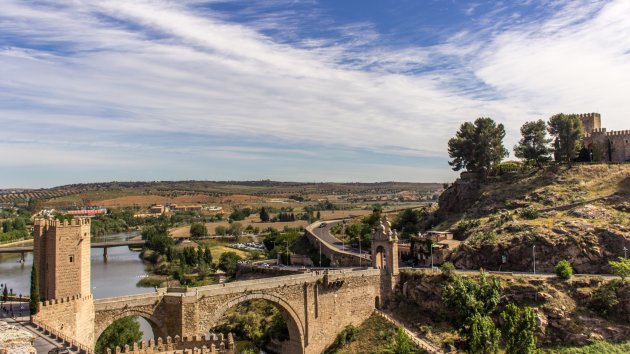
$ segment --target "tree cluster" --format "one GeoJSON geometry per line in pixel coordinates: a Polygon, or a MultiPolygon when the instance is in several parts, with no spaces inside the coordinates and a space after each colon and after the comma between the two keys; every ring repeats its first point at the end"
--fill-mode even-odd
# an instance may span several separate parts
{"type": "MultiPolygon", "coordinates": [[[[581,140],[584,135],[584,128],[578,115],[561,113],[553,116],[546,123],[542,120],[527,122],[520,128],[521,134],[521,139],[514,147],[515,156],[524,160],[526,164],[540,167],[551,160],[552,152],[556,162],[565,163],[569,165],[580,156],[581,140]],[[551,134],[551,138],[547,137],[547,133],[551,134]]],[[[477,119],[473,122],[466,122],[462,124],[454,137],[450,139],[448,143],[449,163],[455,171],[464,170],[486,176],[501,163],[502,159],[508,156],[508,152],[503,145],[505,130],[503,124],[496,124],[491,118],[483,117],[477,119]]],[[[586,157],[587,162],[591,157],[586,157]]]]}
{"type": "Polygon", "coordinates": [[[533,353],[536,346],[536,340],[534,335],[536,328],[536,321],[534,311],[528,307],[521,309],[512,304],[508,304],[505,310],[499,315],[502,321],[501,330],[497,328],[491,317],[499,304],[501,296],[501,287],[498,279],[493,277],[489,279],[483,272],[477,279],[470,277],[464,277],[456,275],[452,275],[448,284],[444,286],[442,293],[444,302],[454,313],[453,319],[454,325],[458,327],[461,334],[465,341],[466,352],[483,354],[498,353],[502,337],[507,354],[533,353]]]}

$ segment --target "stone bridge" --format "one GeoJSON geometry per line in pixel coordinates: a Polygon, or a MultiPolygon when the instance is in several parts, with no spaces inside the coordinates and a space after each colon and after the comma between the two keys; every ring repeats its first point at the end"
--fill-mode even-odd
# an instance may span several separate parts
{"type": "MultiPolygon", "coordinates": [[[[389,297],[398,275],[397,236],[386,219],[375,230],[372,240],[372,269],[352,269],[324,270],[301,274],[221,284],[188,289],[181,288],[159,289],[154,293],[94,300],[90,291],[90,261],[89,218],[70,221],[35,220],[35,266],[39,273],[45,275],[40,278],[40,295],[45,301],[40,304],[40,311],[32,317],[32,322],[84,352],[91,353],[99,337],[105,329],[117,320],[130,316],[140,316],[150,323],[158,343],[140,344],[141,351],[156,353],[154,348],[163,348],[165,338],[168,348],[177,350],[206,343],[219,348],[211,353],[234,353],[233,341],[224,343],[222,336],[217,341],[206,337],[228,309],[249,300],[262,299],[269,301],[279,309],[287,323],[289,339],[274,346],[274,350],[283,353],[320,353],[333,342],[339,332],[349,324],[359,325],[373,313],[389,297]]],[[[357,256],[337,252],[337,260],[352,263],[357,256]]],[[[332,248],[328,241],[318,238],[323,246],[332,248]]],[[[313,236],[311,224],[307,233],[313,236]]],[[[134,348],[133,353],[140,353],[134,348]]]]}
{"type": "Polygon", "coordinates": [[[86,302],[86,299],[71,299],[65,302],[66,310],[58,309],[65,303],[45,304],[38,316],[51,328],[61,328],[65,322],[66,331],[76,331],[67,335],[72,338],[83,338],[82,342],[92,346],[104,330],[116,320],[129,316],[139,316],[147,320],[153,330],[154,337],[189,337],[207,335],[229,308],[249,300],[264,299],[275,305],[281,312],[287,323],[290,339],[282,343],[281,353],[320,353],[333,342],[339,332],[349,324],[359,325],[371,315],[391,290],[391,275],[381,269],[366,269],[362,270],[342,269],[214,285],[188,289],[159,289],[154,293],[92,300],[83,311],[93,312],[80,316],[81,310],[74,301],[86,302]],[[87,318],[73,329],[70,323],[76,318],[87,318]],[[381,281],[382,277],[387,277],[387,281],[381,281]]]}

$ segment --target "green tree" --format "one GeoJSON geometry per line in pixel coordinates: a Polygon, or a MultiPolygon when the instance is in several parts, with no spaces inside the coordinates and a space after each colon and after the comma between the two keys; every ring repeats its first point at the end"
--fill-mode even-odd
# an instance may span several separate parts
{"type": "Polygon", "coordinates": [[[221,254],[219,261],[218,267],[229,275],[232,276],[236,274],[237,266],[238,262],[242,259],[237,253],[230,251],[229,252],[225,252],[221,254]]]}
{"type": "Polygon", "coordinates": [[[204,262],[209,265],[211,265],[213,260],[212,254],[210,249],[211,248],[206,245],[204,248],[203,255],[204,262]]]}
{"type": "Polygon", "coordinates": [[[528,122],[524,123],[520,129],[522,137],[518,144],[514,146],[515,156],[524,160],[531,164],[535,164],[540,167],[544,162],[548,162],[552,151],[548,144],[552,141],[547,136],[546,126],[545,122],[542,120],[528,122]]]}
{"type": "Polygon", "coordinates": [[[223,236],[227,234],[227,228],[224,226],[223,226],[220,225],[215,227],[215,234],[218,235],[223,236]]]}
{"type": "Polygon", "coordinates": [[[467,342],[469,353],[482,354],[491,354],[498,353],[498,349],[501,337],[500,331],[495,326],[492,320],[489,316],[484,316],[479,313],[475,313],[471,318],[470,330],[468,335],[467,342]]]}
{"type": "Polygon", "coordinates": [[[237,222],[232,222],[234,223],[231,223],[228,230],[226,231],[230,234],[235,236],[239,236],[241,233],[243,229],[243,225],[237,222]]]}
{"type": "Polygon", "coordinates": [[[262,222],[268,222],[270,218],[268,213],[264,207],[262,207],[259,215],[262,222]]]}
{"type": "Polygon", "coordinates": [[[6,283],[3,290],[3,301],[5,302],[9,301],[8,300],[9,293],[8,288],[6,283]]]}
{"type": "Polygon", "coordinates": [[[584,134],[584,129],[579,117],[575,114],[567,115],[561,113],[551,117],[548,123],[548,131],[554,138],[553,146],[554,154],[554,159],[559,162],[563,162],[571,165],[572,160],[577,157],[581,146],[581,140],[584,134]]]}
{"type": "Polygon", "coordinates": [[[505,136],[505,130],[502,124],[497,124],[490,118],[477,118],[474,123],[468,122],[462,124],[455,137],[451,138],[448,143],[448,151],[449,155],[453,160],[448,162],[455,172],[465,168],[468,171],[481,173],[485,176],[493,166],[501,162],[504,157],[508,156],[508,151],[503,145],[503,139],[505,136]]]}
{"type": "Polygon", "coordinates": [[[471,277],[453,276],[451,282],[444,286],[442,293],[444,303],[456,312],[457,316],[458,325],[465,323],[468,318],[475,314],[486,316],[492,313],[500,301],[501,290],[499,281],[494,277],[488,279],[483,272],[477,279],[471,277]]]}
{"type": "Polygon", "coordinates": [[[147,227],[142,233],[142,239],[146,241],[145,247],[149,249],[154,251],[159,254],[166,254],[166,250],[170,247],[174,245],[174,241],[169,235],[168,230],[168,226],[165,224],[159,224],[147,227]]]}
{"type": "Polygon", "coordinates": [[[393,354],[413,354],[418,352],[417,348],[411,339],[406,333],[402,327],[398,327],[395,335],[393,338],[393,343],[390,347],[388,353],[390,352],[393,354]]]}
{"type": "Polygon", "coordinates": [[[34,263],[32,266],[31,276],[30,293],[29,306],[30,310],[30,314],[33,315],[37,314],[39,311],[40,293],[39,295],[38,278],[37,270],[34,263]]]}
{"type": "Polygon", "coordinates": [[[567,260],[562,260],[557,263],[557,264],[555,268],[555,273],[559,278],[567,280],[571,278],[573,274],[573,270],[570,264],[567,260]]]}
{"type": "Polygon", "coordinates": [[[503,321],[502,331],[506,349],[506,354],[524,354],[535,353],[536,349],[536,339],[535,335],[536,327],[536,316],[534,311],[531,307],[526,307],[522,310],[514,304],[508,304],[500,316],[503,321]]]}
{"type": "Polygon", "coordinates": [[[141,340],[143,335],[136,317],[130,316],[116,321],[108,327],[105,330],[98,339],[96,343],[95,350],[96,353],[101,354],[106,353],[106,348],[114,348],[117,346],[123,347],[125,345],[130,345],[141,340]]]}
{"type": "Polygon", "coordinates": [[[624,282],[626,277],[630,277],[630,260],[625,258],[620,257],[619,256],[618,261],[609,261],[609,264],[612,270],[613,274],[620,277],[623,283],[624,282]]]}
{"type": "Polygon", "coordinates": [[[203,237],[208,235],[208,230],[204,223],[192,223],[190,227],[190,234],[192,238],[198,238],[203,237]]]}

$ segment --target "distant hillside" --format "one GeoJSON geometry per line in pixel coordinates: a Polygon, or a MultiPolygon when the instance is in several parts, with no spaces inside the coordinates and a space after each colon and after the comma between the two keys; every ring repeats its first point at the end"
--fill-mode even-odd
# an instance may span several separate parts
{"type": "Polygon", "coordinates": [[[551,272],[556,263],[563,259],[568,259],[579,273],[598,273],[609,272],[607,261],[623,255],[624,246],[630,249],[630,165],[601,165],[577,165],[570,169],[556,166],[523,174],[506,175],[480,183],[474,180],[458,180],[440,196],[438,214],[443,222],[436,228],[453,230],[458,238],[466,240],[451,259],[458,267],[473,269],[481,268],[523,271],[532,269],[532,246],[536,245],[536,267],[538,271],[551,272]]]}
{"type": "MultiPolygon", "coordinates": [[[[202,196],[200,200],[205,201],[210,201],[209,197],[217,197],[237,195],[244,195],[260,197],[286,197],[290,195],[371,194],[388,194],[409,191],[424,194],[439,192],[442,188],[441,183],[416,183],[394,182],[368,183],[313,183],[263,181],[165,181],[143,182],[114,182],[74,184],[44,189],[16,190],[4,190],[0,195],[0,204],[23,203],[30,199],[35,199],[52,204],[74,203],[78,205],[102,200],[135,196],[155,196],[171,198],[179,198],[187,196],[202,196]]],[[[188,200],[184,197],[182,201],[188,200]]]]}

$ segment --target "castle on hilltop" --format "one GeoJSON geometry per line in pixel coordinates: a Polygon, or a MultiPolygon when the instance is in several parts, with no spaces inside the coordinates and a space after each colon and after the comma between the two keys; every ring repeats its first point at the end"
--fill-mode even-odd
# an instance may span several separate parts
{"type": "Polygon", "coordinates": [[[582,142],[583,146],[588,153],[588,161],[594,161],[619,162],[630,161],[630,130],[614,131],[607,132],[606,129],[601,127],[601,115],[598,113],[587,113],[578,115],[581,120],[584,127],[585,134],[582,142]]]}

